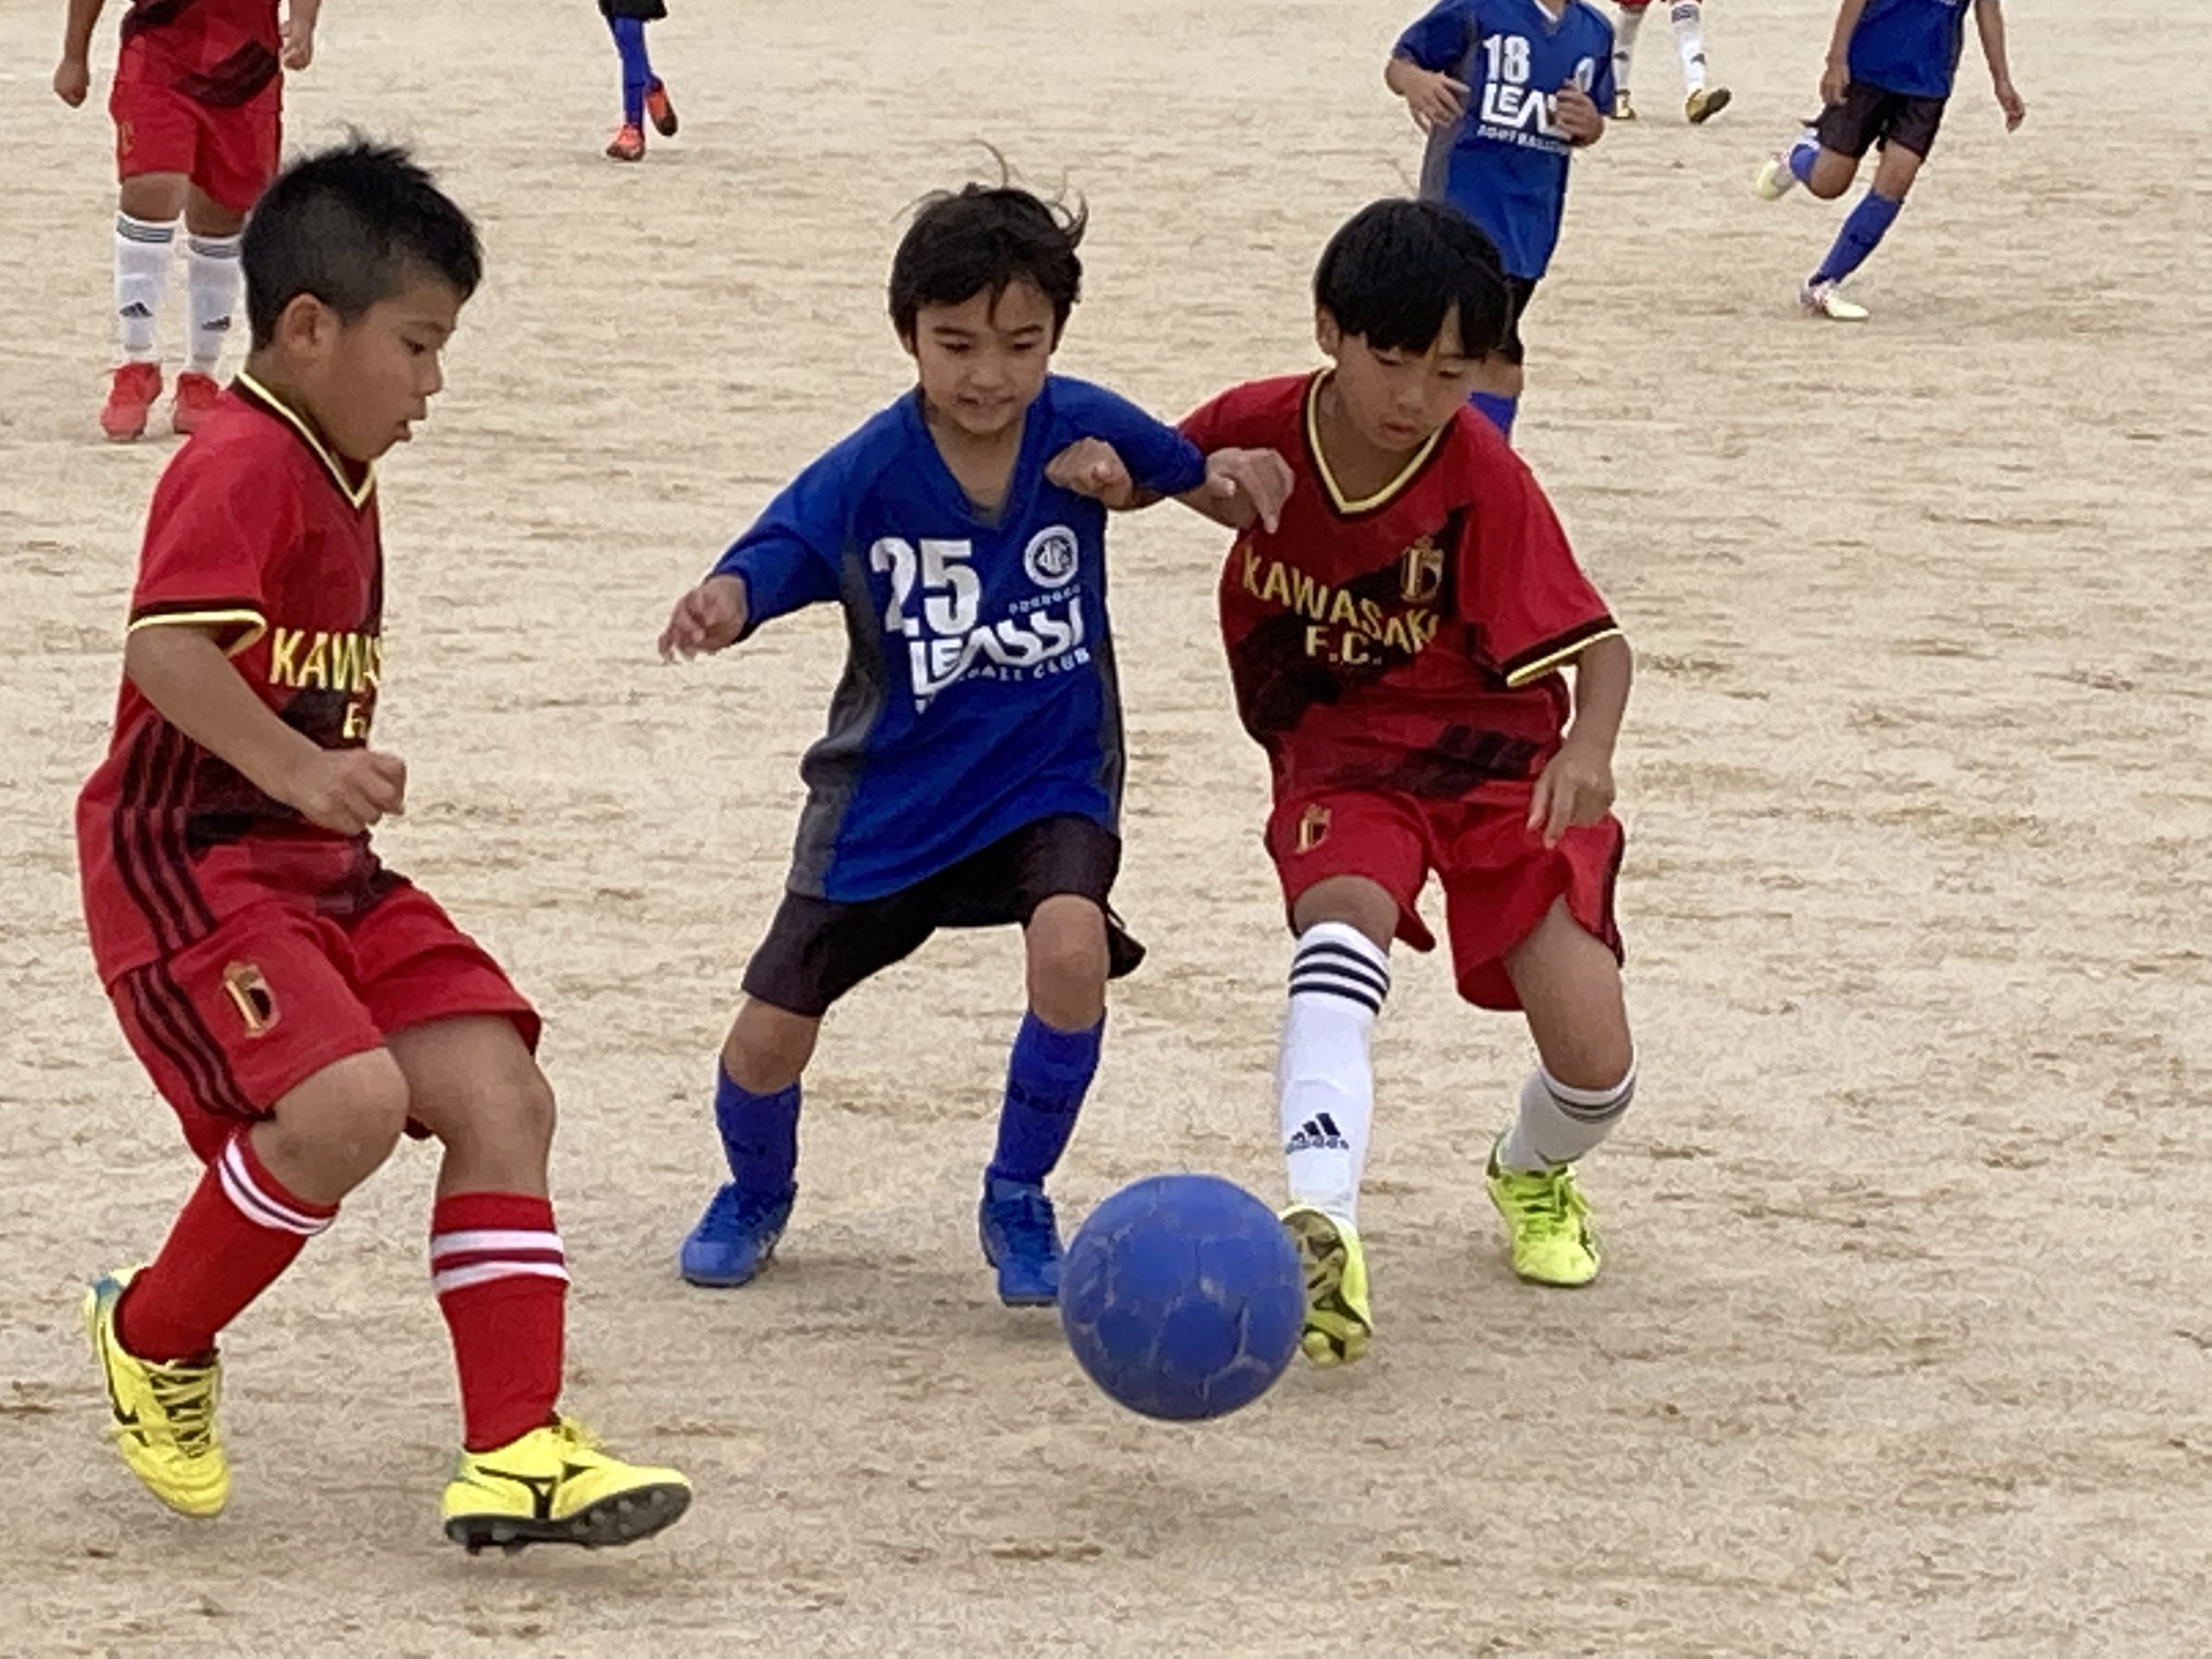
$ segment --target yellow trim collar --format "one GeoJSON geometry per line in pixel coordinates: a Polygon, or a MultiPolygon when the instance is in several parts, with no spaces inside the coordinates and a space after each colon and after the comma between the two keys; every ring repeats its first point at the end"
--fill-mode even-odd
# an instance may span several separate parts
{"type": "Polygon", "coordinates": [[[1311,378],[1305,401],[1306,436],[1317,473],[1336,511],[1341,515],[1364,515],[1388,505],[1413,481],[1449,429],[1449,423],[1430,435],[1408,460],[1405,467],[1377,493],[1363,499],[1349,499],[1343,493],[1328,464],[1318,425],[1318,409],[1321,389],[1333,376],[1333,370],[1322,370],[1311,378]]]}
{"type": "Polygon", "coordinates": [[[373,463],[365,463],[363,479],[357,487],[349,478],[343,462],[332,452],[305,419],[242,368],[235,376],[236,382],[249,390],[257,400],[290,423],[321,460],[349,502],[357,511],[365,505],[375,487],[376,475],[373,463]]]}

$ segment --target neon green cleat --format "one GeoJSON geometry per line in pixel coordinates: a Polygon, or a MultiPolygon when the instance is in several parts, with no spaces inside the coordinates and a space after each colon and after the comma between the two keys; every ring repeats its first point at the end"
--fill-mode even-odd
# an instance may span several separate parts
{"type": "Polygon", "coordinates": [[[1373,1333],[1363,1247],[1353,1225],[1313,1206],[1297,1205],[1287,1210],[1281,1218],[1300,1253],[1306,1285],[1306,1310],[1300,1345],[1307,1359],[1318,1367],[1328,1368],[1357,1360],[1365,1354],[1373,1333]]]}
{"type": "Polygon", "coordinates": [[[1777,152],[1762,163],[1755,176],[1754,183],[1755,192],[1760,199],[1770,201],[1780,200],[1796,188],[1799,181],[1789,168],[1787,153],[1777,152]]]}
{"type": "Polygon", "coordinates": [[[563,1542],[594,1548],[630,1543],[658,1532],[683,1516],[693,1496],[690,1480],[672,1469],[632,1465],[607,1454],[582,1427],[564,1417],[494,1451],[461,1453],[442,1503],[446,1535],[474,1554],[491,1545],[511,1553],[533,1543],[563,1542]]]}
{"type": "Polygon", "coordinates": [[[111,1433],[125,1465],[159,1500],[179,1514],[205,1519],[222,1511],[230,1492],[229,1471],[214,1421],[220,1389],[220,1363],[211,1355],[204,1363],[156,1364],[142,1360],[124,1351],[116,1333],[116,1310],[124,1289],[138,1268],[120,1268],[92,1283],[84,1295],[83,1312],[86,1330],[105,1381],[112,1416],[111,1433]]]}
{"type": "Polygon", "coordinates": [[[1531,1282],[1572,1288],[1590,1283],[1600,1271],[1600,1249],[1586,1202],[1579,1191],[1571,1165],[1532,1173],[1503,1168],[1494,1144],[1487,1171],[1488,1194],[1508,1227],[1511,1265],[1517,1275],[1531,1282]]]}

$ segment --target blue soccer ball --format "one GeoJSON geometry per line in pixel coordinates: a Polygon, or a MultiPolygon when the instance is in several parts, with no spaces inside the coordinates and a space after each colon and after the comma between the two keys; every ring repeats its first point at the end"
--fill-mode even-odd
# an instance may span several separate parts
{"type": "Polygon", "coordinates": [[[1270,1388],[1298,1350],[1304,1314],[1304,1283],[1299,1254],[1276,1216],[1259,1199],[1227,1179],[1200,1174],[1168,1174],[1141,1179],[1107,1198],[1084,1221],[1065,1255],[1059,1306],[1064,1331],[1081,1369],[1109,1395],[1140,1414],[1178,1421],[1217,1417],[1248,1405],[1270,1388]]]}

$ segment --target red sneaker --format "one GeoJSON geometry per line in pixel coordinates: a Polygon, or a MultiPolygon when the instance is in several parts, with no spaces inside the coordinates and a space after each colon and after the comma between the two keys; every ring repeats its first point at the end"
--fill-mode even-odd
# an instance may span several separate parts
{"type": "Polygon", "coordinates": [[[207,375],[188,371],[179,377],[172,410],[172,429],[178,435],[188,435],[195,431],[218,403],[222,391],[218,382],[207,375]]]}
{"type": "Polygon", "coordinates": [[[639,126],[625,124],[604,152],[608,157],[618,161],[632,162],[643,161],[645,152],[645,140],[642,130],[639,126]]]}
{"type": "Polygon", "coordinates": [[[678,118],[664,83],[655,79],[647,91],[645,100],[646,111],[655,129],[662,137],[675,137],[679,130],[678,118]]]}
{"type": "Polygon", "coordinates": [[[130,442],[137,439],[146,430],[150,408],[158,398],[162,387],[162,372],[156,363],[132,362],[120,365],[113,372],[111,388],[99,420],[110,442],[130,442]]]}

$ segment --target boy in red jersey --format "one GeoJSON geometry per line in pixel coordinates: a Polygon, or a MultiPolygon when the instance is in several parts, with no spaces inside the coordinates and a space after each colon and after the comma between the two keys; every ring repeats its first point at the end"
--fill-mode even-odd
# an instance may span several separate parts
{"type": "Polygon", "coordinates": [[[357,143],[302,161],[271,185],[246,232],[243,254],[253,346],[245,368],[156,486],[133,599],[113,744],[78,803],[79,852],[91,946],[129,1042],[176,1114],[205,1172],[151,1265],[103,1276],[86,1296],[86,1315],[125,1464],[172,1510],[211,1516],[225,1506],[230,1477],[216,1426],[219,1334],[334,1219],[340,1201],[387,1159],[404,1128],[444,1145],[429,1238],[432,1281],[454,1346],[467,1432],[443,1506],[447,1535],[465,1546],[626,1542],[666,1526],[689,1503],[683,1476],[615,1461],[557,1412],[568,1274],[546,1189],[554,1100],[533,1057],[538,1019],[493,959],[418,889],[378,862],[367,831],[404,804],[404,764],[368,746],[381,669],[382,557],[373,461],[408,435],[442,385],[439,357],[481,271],[474,226],[401,151],[357,143]]]}
{"type": "MultiPolygon", "coordinates": [[[[238,238],[247,213],[276,170],[281,139],[282,71],[308,67],[321,0],[289,0],[281,22],[277,0],[128,0],[110,104],[116,135],[120,195],[115,246],[116,309],[123,362],[113,375],[100,423],[111,442],[141,436],[162,385],[156,325],[180,214],[186,224],[191,331],[187,365],[178,382],[172,415],[174,430],[189,434],[213,408],[219,391],[213,375],[231,326],[239,286],[238,238]]],[[[62,56],[52,81],[56,95],[73,108],[90,92],[90,42],[105,0],[67,0],[62,56]]]]}
{"type": "MultiPolygon", "coordinates": [[[[1528,469],[1465,397],[1477,367],[1504,335],[1510,299],[1497,252],[1482,231],[1442,202],[1388,200],[1368,207],[1342,227],[1322,256],[1315,280],[1318,340],[1332,368],[1235,387],[1188,417],[1182,429],[1200,448],[1273,448],[1290,459],[1296,481],[1274,531],[1248,524],[1232,548],[1220,587],[1222,620],[1240,716],[1269,755],[1274,804],[1266,834],[1296,938],[1277,1080],[1291,1203],[1284,1218],[1306,1257],[1309,1296],[1304,1351],[1324,1366],[1359,1357],[1373,1332],[1355,1207],[1373,1112],[1369,1038],[1389,987],[1389,944],[1433,945],[1417,900],[1432,872],[1440,880],[1459,990],[1477,1007],[1525,1012],[1541,1062],[1522,1088],[1517,1118],[1491,1147],[1487,1186],[1508,1227],[1514,1269],[1537,1283],[1582,1285],[1599,1271],[1599,1249],[1573,1167],[1614,1128],[1631,1099],[1635,1075],[1611,899],[1624,836],[1612,816],[1612,751],[1630,685],[1631,652],[1528,469]]],[[[1099,486],[1127,503],[1117,475],[1099,486]]]]}

